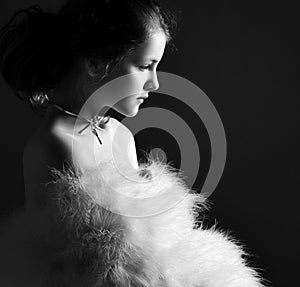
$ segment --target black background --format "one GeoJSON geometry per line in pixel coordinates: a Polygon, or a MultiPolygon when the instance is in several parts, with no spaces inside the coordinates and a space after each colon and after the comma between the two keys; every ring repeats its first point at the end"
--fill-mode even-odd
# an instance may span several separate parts
{"type": "MultiPolygon", "coordinates": [[[[225,169],[217,188],[210,198],[213,204],[206,216],[207,225],[213,225],[216,219],[220,227],[231,230],[233,235],[246,244],[249,252],[254,255],[251,259],[254,265],[262,269],[263,276],[270,281],[272,286],[295,286],[298,267],[298,241],[296,235],[299,230],[298,202],[299,184],[299,95],[298,79],[299,55],[299,30],[298,11],[292,2],[258,1],[195,1],[163,0],[166,4],[180,15],[179,30],[175,39],[177,51],[165,54],[159,70],[176,74],[190,80],[202,89],[209,97],[218,111],[225,129],[227,140],[227,159],[225,169]]],[[[22,152],[27,139],[39,124],[40,118],[16,98],[1,79],[0,85],[1,101],[1,139],[2,165],[1,178],[2,184],[0,209],[3,219],[12,210],[23,203],[22,152]]],[[[200,188],[208,170],[210,157],[209,139],[201,120],[191,113],[189,108],[174,102],[169,98],[159,94],[154,94],[140,107],[160,106],[173,111],[186,121],[197,137],[201,154],[201,169],[194,188],[200,188]]],[[[138,156],[142,157],[142,150],[163,146],[169,160],[180,166],[180,147],[176,146],[176,141],[163,131],[149,129],[136,134],[138,156]]],[[[0,0],[1,25],[4,25],[15,10],[35,4],[56,10],[62,2],[59,0],[51,1],[0,0]]]]}

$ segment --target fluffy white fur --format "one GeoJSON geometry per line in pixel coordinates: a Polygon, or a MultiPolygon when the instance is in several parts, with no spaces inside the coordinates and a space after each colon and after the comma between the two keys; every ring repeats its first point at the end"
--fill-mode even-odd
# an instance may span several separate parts
{"type": "Polygon", "coordinates": [[[204,199],[187,188],[181,174],[173,170],[170,166],[157,161],[152,161],[141,166],[139,172],[125,165],[117,168],[110,162],[84,172],[76,172],[72,168],[54,172],[55,179],[41,191],[46,204],[34,212],[21,213],[10,221],[2,233],[0,245],[1,251],[0,285],[4,287],[80,286],[157,287],[254,287],[262,286],[258,274],[246,264],[242,248],[229,237],[215,229],[196,228],[196,217],[204,206],[204,199]]]}

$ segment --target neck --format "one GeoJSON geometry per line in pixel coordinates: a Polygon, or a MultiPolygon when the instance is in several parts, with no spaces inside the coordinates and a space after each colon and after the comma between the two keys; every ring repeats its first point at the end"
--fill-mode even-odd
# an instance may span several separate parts
{"type": "Polygon", "coordinates": [[[104,105],[100,105],[103,103],[98,103],[98,105],[94,105],[86,109],[85,106],[87,101],[90,97],[102,84],[98,81],[93,80],[86,72],[82,61],[75,61],[72,67],[69,72],[65,74],[65,75],[54,90],[48,95],[50,100],[55,103],[61,106],[65,109],[78,115],[82,112],[83,106],[85,111],[84,117],[90,118],[96,115],[100,111],[104,108],[104,105]]]}
{"type": "MultiPolygon", "coordinates": [[[[92,81],[86,75],[82,69],[82,64],[79,62],[74,64],[74,68],[70,70],[56,88],[48,96],[50,100],[51,104],[49,105],[46,117],[46,122],[54,123],[58,121],[61,123],[65,124],[71,129],[77,132],[87,125],[87,121],[93,118],[97,115],[104,116],[110,105],[105,105],[101,97],[97,97],[96,102],[90,100],[92,94],[99,89],[99,82],[92,81]]],[[[106,125],[103,127],[103,131],[107,130],[106,125]]]]}
{"type": "MultiPolygon", "coordinates": [[[[74,113],[54,104],[49,104],[47,111],[47,113],[42,125],[42,128],[46,128],[48,126],[50,129],[54,127],[63,127],[70,132],[78,134],[83,133],[89,130],[93,127],[92,122],[92,118],[84,118],[79,116],[74,113]]],[[[110,121],[109,116],[105,116],[99,123],[93,126],[96,127],[98,132],[104,133],[108,133],[110,125],[110,121]],[[99,125],[103,122],[107,122],[107,123],[99,125]]],[[[99,115],[104,115],[105,113],[99,115]]]]}

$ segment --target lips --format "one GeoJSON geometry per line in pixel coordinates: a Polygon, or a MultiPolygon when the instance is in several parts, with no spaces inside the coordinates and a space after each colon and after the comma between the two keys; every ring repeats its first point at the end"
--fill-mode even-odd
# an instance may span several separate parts
{"type": "Polygon", "coordinates": [[[141,96],[136,99],[146,99],[150,96],[146,95],[143,95],[145,96],[141,96]]]}

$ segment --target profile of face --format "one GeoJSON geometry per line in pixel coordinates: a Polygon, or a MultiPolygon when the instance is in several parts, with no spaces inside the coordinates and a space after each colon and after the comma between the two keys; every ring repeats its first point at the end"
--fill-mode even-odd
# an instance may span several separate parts
{"type": "Polygon", "coordinates": [[[138,112],[140,104],[148,97],[148,93],[156,90],[159,88],[159,84],[156,73],[157,67],[163,56],[167,39],[165,33],[161,31],[157,31],[150,36],[144,43],[134,50],[117,65],[111,73],[107,76],[103,82],[104,84],[108,82],[113,83],[115,79],[117,79],[123,76],[128,75],[126,78],[126,86],[129,86],[130,90],[139,92],[137,93],[126,95],[126,93],[120,93],[114,101],[113,108],[120,113],[128,117],[134,117],[138,112]],[[138,99],[141,97],[145,99],[138,99]]]}

